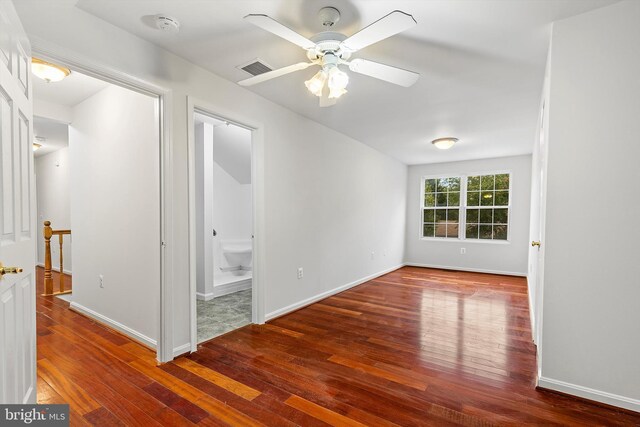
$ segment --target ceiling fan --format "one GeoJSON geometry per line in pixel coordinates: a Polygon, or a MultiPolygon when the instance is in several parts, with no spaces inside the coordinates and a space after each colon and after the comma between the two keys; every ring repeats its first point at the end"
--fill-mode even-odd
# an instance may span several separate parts
{"type": "MultiPolygon", "coordinates": [[[[360,58],[349,60],[352,54],[368,46],[406,30],[417,24],[412,15],[396,10],[349,37],[337,32],[324,31],[308,39],[266,15],[260,14],[250,14],[243,18],[249,22],[305,49],[310,62],[302,62],[267,72],[238,82],[241,86],[250,86],[297,71],[303,70],[312,66],[320,66],[321,70],[304,83],[309,91],[320,98],[320,107],[335,105],[336,99],[345,93],[349,78],[348,74],[338,68],[342,65],[347,66],[352,71],[405,87],[413,85],[419,77],[418,73],[360,58]]],[[[340,18],[340,12],[332,7],[324,7],[318,14],[324,28],[329,28],[336,24],[340,18]]]]}

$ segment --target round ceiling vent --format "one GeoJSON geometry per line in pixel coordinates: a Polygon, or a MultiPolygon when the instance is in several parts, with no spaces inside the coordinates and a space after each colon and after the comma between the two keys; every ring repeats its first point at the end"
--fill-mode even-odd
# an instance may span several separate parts
{"type": "Polygon", "coordinates": [[[155,15],[155,23],[157,28],[164,31],[176,33],[179,31],[180,24],[176,19],[165,15],[155,15]]]}

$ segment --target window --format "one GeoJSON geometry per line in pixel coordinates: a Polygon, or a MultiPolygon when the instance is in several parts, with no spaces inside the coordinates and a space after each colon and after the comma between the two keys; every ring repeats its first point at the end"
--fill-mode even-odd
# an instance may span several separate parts
{"type": "Polygon", "coordinates": [[[427,178],[423,178],[424,190],[423,197],[422,236],[426,238],[441,238],[491,240],[508,240],[509,209],[510,205],[510,173],[504,173],[481,175],[427,178]]]}
{"type": "Polygon", "coordinates": [[[460,211],[461,177],[447,177],[449,178],[426,179],[424,183],[423,235],[423,237],[459,238],[459,233],[460,229],[459,225],[460,211]]]}

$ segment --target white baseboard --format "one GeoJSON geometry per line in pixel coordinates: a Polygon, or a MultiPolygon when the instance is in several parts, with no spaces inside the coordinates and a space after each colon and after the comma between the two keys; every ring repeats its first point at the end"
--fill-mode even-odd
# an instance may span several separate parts
{"type": "Polygon", "coordinates": [[[148,347],[155,349],[157,348],[157,341],[142,334],[125,325],[120,323],[75,302],[70,302],[70,308],[112,328],[126,335],[132,339],[141,343],[148,347]]]}
{"type": "Polygon", "coordinates": [[[186,343],[173,349],[173,357],[175,358],[183,354],[190,352],[191,348],[191,347],[190,343],[186,343]]]}
{"type": "Polygon", "coordinates": [[[635,399],[585,387],[550,378],[540,377],[538,380],[538,387],[546,389],[553,390],[606,404],[627,409],[633,411],[640,412],[640,400],[635,399]]]}
{"type": "Polygon", "coordinates": [[[217,297],[226,295],[244,290],[251,289],[252,287],[252,279],[245,279],[247,280],[216,286],[214,286],[213,293],[213,297],[217,297]]]}
{"type": "Polygon", "coordinates": [[[404,264],[401,264],[382,271],[341,286],[306,299],[274,311],[265,315],[265,321],[267,321],[286,314],[336,294],[386,274],[396,270],[404,266],[404,264]]]}
{"type": "Polygon", "coordinates": [[[196,292],[196,297],[199,301],[200,300],[208,301],[214,298],[214,293],[206,293],[196,292]]]}
{"type": "Polygon", "coordinates": [[[403,265],[409,266],[429,268],[460,271],[480,273],[494,274],[503,275],[526,277],[528,273],[520,272],[516,272],[496,270],[482,269],[462,267],[437,265],[418,263],[407,262],[403,265]]]}
{"type": "MultiPolygon", "coordinates": [[[[68,275],[72,275],[72,271],[71,270],[63,269],[63,273],[68,275]]],[[[40,267],[44,268],[44,263],[37,262],[39,263],[35,264],[40,267]]],[[[56,267],[52,267],[52,271],[59,272],[59,268],[56,267]]]]}

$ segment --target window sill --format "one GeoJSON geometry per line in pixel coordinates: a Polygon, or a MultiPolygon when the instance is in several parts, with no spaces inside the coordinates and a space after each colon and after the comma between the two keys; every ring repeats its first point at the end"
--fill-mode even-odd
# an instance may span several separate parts
{"type": "Polygon", "coordinates": [[[422,237],[418,240],[424,241],[443,242],[456,243],[460,243],[482,244],[509,245],[511,244],[510,240],[497,240],[465,239],[450,239],[446,238],[426,237],[422,237]]]}

